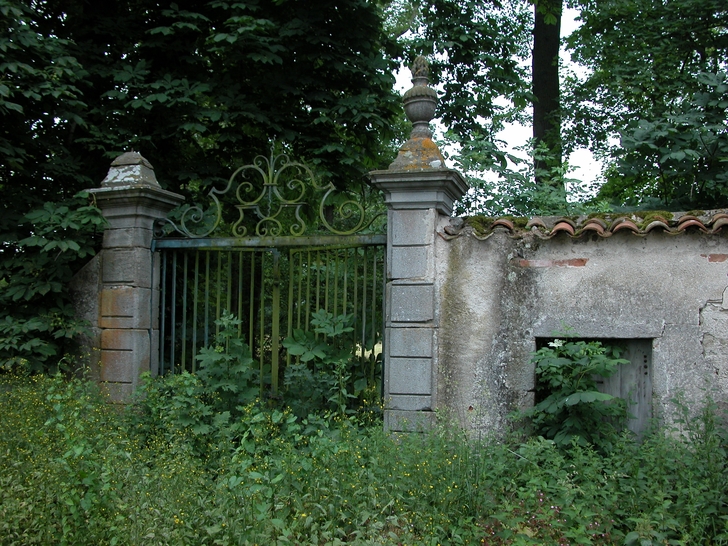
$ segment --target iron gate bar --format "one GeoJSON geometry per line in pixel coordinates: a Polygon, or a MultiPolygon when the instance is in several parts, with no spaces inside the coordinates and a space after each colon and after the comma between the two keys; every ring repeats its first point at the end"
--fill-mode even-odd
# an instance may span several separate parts
{"type": "MultiPolygon", "coordinates": [[[[366,236],[367,245],[357,244],[348,237],[337,237],[338,245],[306,246],[307,237],[297,238],[298,245],[289,247],[284,255],[276,247],[224,246],[220,248],[207,244],[177,246],[178,240],[166,241],[161,250],[162,295],[161,299],[160,371],[196,370],[197,356],[204,327],[204,346],[210,345],[210,322],[221,317],[223,311],[237,310],[239,319],[248,305],[247,342],[259,364],[261,394],[268,384],[274,394],[278,392],[282,357],[285,365],[291,362],[288,352],[281,353],[281,336],[290,337],[295,329],[308,330],[313,311],[324,309],[336,316],[353,311],[358,360],[363,377],[373,380],[378,362],[371,355],[381,340],[378,328],[380,312],[377,302],[384,291],[385,277],[383,255],[384,247],[366,236]],[[288,300],[281,308],[282,256],[288,277],[285,283],[288,300]],[[202,313],[206,319],[202,323],[197,323],[202,313]],[[248,292],[248,304],[244,300],[243,293],[248,292]],[[204,268],[205,279],[198,277],[204,268]],[[202,263],[200,253],[206,255],[202,263]]],[[[216,323],[214,333],[218,335],[220,327],[216,323]]],[[[237,330],[242,333],[242,323],[237,330]]]]}

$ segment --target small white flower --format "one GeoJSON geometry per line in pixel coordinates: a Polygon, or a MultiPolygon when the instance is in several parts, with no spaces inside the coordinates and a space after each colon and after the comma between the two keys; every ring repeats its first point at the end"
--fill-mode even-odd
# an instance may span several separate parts
{"type": "Polygon", "coordinates": [[[564,341],[559,339],[555,339],[554,341],[548,343],[548,346],[554,348],[559,348],[563,346],[564,345],[564,341]]]}

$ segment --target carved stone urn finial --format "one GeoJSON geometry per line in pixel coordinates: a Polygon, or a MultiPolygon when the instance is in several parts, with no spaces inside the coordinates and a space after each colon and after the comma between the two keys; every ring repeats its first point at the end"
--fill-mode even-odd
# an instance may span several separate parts
{"type": "Polygon", "coordinates": [[[443,156],[437,146],[432,140],[432,133],[429,126],[430,122],[434,117],[437,103],[437,92],[429,86],[429,64],[425,57],[418,55],[411,67],[413,87],[406,92],[403,97],[404,108],[407,118],[414,124],[410,137],[402,146],[395,161],[389,166],[389,170],[437,169],[445,168],[443,156]]]}
{"type": "Polygon", "coordinates": [[[418,56],[411,67],[413,87],[405,93],[403,99],[405,112],[408,118],[413,124],[413,130],[410,137],[417,137],[432,138],[432,133],[429,128],[430,121],[434,118],[437,102],[437,96],[436,91],[429,86],[429,64],[425,57],[418,56]]]}

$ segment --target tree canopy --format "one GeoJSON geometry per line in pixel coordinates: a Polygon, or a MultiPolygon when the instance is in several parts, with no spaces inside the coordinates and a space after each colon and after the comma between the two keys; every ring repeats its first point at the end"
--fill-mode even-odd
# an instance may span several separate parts
{"type": "Polygon", "coordinates": [[[598,207],[711,208],[728,205],[728,8],[723,0],[178,0],[169,3],[146,0],[0,0],[0,189],[3,193],[0,251],[0,358],[8,351],[36,351],[39,360],[58,352],[50,338],[34,348],[24,344],[40,331],[64,340],[78,332],[62,286],[93,250],[95,231],[101,220],[76,192],[100,184],[112,158],[133,148],[153,162],[162,186],[194,198],[214,184],[223,183],[236,167],[269,150],[272,141],[284,142],[286,151],[311,163],[318,175],[342,187],[360,183],[363,172],[388,165],[394,154],[393,139],[401,129],[402,108],[392,89],[400,59],[429,55],[434,83],[441,91],[439,115],[450,142],[459,146],[454,165],[469,173],[496,172],[498,182],[473,176],[473,191],[458,212],[538,214],[583,210],[583,205],[563,198],[568,168],[559,157],[579,146],[587,146],[607,161],[606,181],[595,200],[598,207]],[[586,74],[561,76],[561,87],[555,87],[554,33],[563,4],[578,8],[582,26],[564,42],[586,74]],[[533,120],[535,144],[528,146],[526,159],[508,153],[497,135],[507,122],[526,122],[533,120]],[[549,48],[535,37],[546,32],[549,48]]]}
{"type": "Polygon", "coordinates": [[[64,285],[93,251],[95,229],[102,220],[79,198],[73,198],[79,190],[100,185],[114,157],[133,148],[152,162],[162,186],[194,198],[214,184],[223,184],[237,167],[270,150],[271,142],[283,142],[287,152],[310,163],[320,177],[346,187],[360,184],[363,172],[388,165],[393,153],[390,143],[396,121],[402,117],[400,101],[392,90],[400,49],[384,30],[379,6],[366,0],[177,0],[171,3],[148,0],[0,0],[0,189],[3,193],[0,227],[0,360],[19,354],[38,368],[50,355],[63,355],[65,341],[79,332],[64,285]]]}
{"type": "Polygon", "coordinates": [[[228,177],[232,166],[268,149],[271,140],[285,141],[300,156],[307,158],[324,172],[343,179],[360,177],[361,172],[379,166],[381,143],[389,141],[391,121],[398,115],[399,102],[391,92],[397,49],[383,31],[378,8],[366,0],[268,1],[253,0],[241,2],[179,0],[168,4],[144,0],[97,2],[85,0],[0,0],[2,62],[0,66],[0,150],[4,157],[0,180],[3,187],[32,188],[39,198],[46,188],[55,196],[59,187],[67,194],[98,184],[114,156],[133,148],[153,161],[162,184],[176,190],[194,184],[203,186],[228,177]]]}
{"type": "Polygon", "coordinates": [[[567,182],[568,168],[559,158],[582,146],[590,149],[607,162],[607,181],[597,199],[598,207],[708,208],[728,205],[728,190],[724,173],[728,147],[725,79],[728,37],[728,9],[722,0],[431,0],[413,4],[403,0],[397,21],[409,23],[410,34],[401,33],[412,52],[434,55],[435,75],[440,71],[442,124],[450,131],[448,139],[461,147],[455,158],[457,165],[471,173],[475,190],[459,211],[530,214],[571,211],[575,209],[573,188],[570,203],[557,196],[559,181],[567,182]],[[560,87],[555,86],[558,77],[554,46],[562,5],[577,8],[582,25],[563,44],[585,73],[562,73],[560,87]],[[534,142],[526,151],[531,159],[508,154],[496,134],[506,121],[526,121],[533,108],[534,142]],[[494,171],[501,181],[478,177],[485,171],[494,171]],[[530,60],[533,66],[530,75],[526,68],[530,60]]]}
{"type": "Polygon", "coordinates": [[[583,24],[567,41],[575,60],[589,69],[586,77],[567,81],[565,111],[569,111],[569,125],[564,138],[572,146],[585,145],[605,156],[612,164],[602,196],[622,205],[658,205],[675,208],[728,206],[728,187],[725,169],[728,158],[728,89],[725,84],[725,74],[728,67],[728,6],[721,0],[583,0],[580,15],[583,24]]]}

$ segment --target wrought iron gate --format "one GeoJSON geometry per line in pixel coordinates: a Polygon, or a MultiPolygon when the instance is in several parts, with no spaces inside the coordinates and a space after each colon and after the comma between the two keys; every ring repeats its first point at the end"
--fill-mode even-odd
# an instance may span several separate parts
{"type": "Polygon", "coordinates": [[[156,237],[153,247],[160,262],[161,281],[160,314],[160,372],[195,371],[198,350],[211,344],[219,332],[219,320],[224,313],[232,313],[239,319],[238,334],[246,341],[258,363],[266,384],[261,386],[276,394],[286,365],[291,359],[281,343],[297,329],[308,330],[312,314],[321,309],[335,316],[348,315],[355,334],[354,342],[363,366],[380,365],[372,355],[382,350],[386,235],[375,232],[374,226],[384,227],[381,214],[367,216],[365,206],[355,200],[339,198],[333,207],[326,202],[338,199],[334,185],[318,186],[309,168],[282,155],[269,158],[258,157],[253,164],[237,169],[223,190],[210,190],[212,206],[205,210],[200,207],[189,207],[176,222],[165,220],[161,227],[168,226],[181,237],[156,237]],[[237,217],[227,217],[224,205],[227,201],[237,210],[237,217]],[[258,176],[263,186],[252,183],[251,176],[258,176]],[[334,216],[343,222],[334,227],[334,216]],[[245,212],[253,212],[253,218],[245,218],[245,212]],[[204,228],[196,233],[190,225],[204,228]],[[255,199],[245,199],[256,191],[255,199]],[[317,197],[318,207],[310,204],[317,197]]]}

